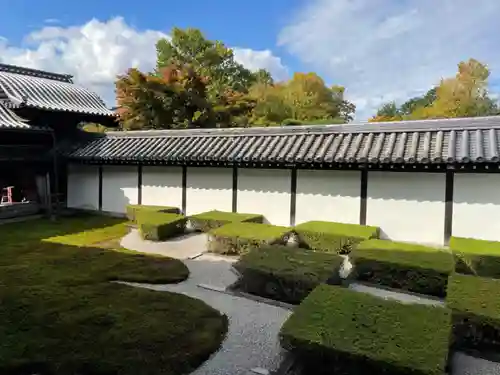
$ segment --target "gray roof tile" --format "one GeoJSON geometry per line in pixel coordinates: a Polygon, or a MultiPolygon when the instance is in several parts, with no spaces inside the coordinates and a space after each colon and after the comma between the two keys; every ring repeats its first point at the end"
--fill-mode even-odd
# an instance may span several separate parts
{"type": "Polygon", "coordinates": [[[93,115],[114,117],[115,113],[107,108],[101,98],[95,93],[77,85],[72,82],[71,76],[46,72],[2,64],[0,64],[0,99],[8,101],[10,107],[14,108],[23,105],[40,109],[69,112],[93,115]]]}
{"type": "Polygon", "coordinates": [[[301,126],[266,128],[210,129],[128,132],[109,132],[79,146],[69,154],[68,158],[91,161],[154,162],[181,164],[190,163],[262,163],[279,165],[292,163],[305,164],[360,163],[385,164],[423,164],[500,162],[500,116],[482,118],[434,120],[392,123],[313,126],[301,126]]]}

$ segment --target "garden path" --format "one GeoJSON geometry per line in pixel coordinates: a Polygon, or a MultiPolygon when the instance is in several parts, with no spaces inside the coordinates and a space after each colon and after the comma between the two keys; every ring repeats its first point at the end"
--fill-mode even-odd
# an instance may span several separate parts
{"type": "Polygon", "coordinates": [[[198,369],[194,371],[191,375],[248,375],[253,374],[252,370],[259,369],[264,369],[270,372],[278,368],[283,358],[284,352],[280,347],[278,340],[278,333],[281,327],[291,313],[291,310],[208,289],[200,286],[204,285],[223,290],[235,282],[238,278],[232,270],[232,264],[236,259],[209,254],[202,254],[205,250],[205,236],[201,234],[188,236],[181,240],[150,244],[149,241],[143,241],[134,229],[129,234],[122,239],[121,245],[126,248],[142,252],[165,255],[183,260],[190,270],[190,277],[185,281],[178,284],[160,285],[129,283],[123,283],[128,285],[160,291],[176,292],[200,299],[225,314],[229,320],[229,328],[227,336],[220,350],[216,353],[198,369]]]}

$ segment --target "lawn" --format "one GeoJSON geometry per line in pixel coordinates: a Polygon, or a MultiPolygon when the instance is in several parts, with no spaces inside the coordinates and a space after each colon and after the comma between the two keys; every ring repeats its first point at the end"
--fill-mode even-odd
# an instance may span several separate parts
{"type": "Polygon", "coordinates": [[[119,240],[128,230],[124,220],[93,216],[84,216],[75,218],[64,218],[57,222],[42,220],[0,226],[1,249],[0,268],[0,373],[22,375],[37,373],[43,375],[82,374],[86,375],[145,374],[181,374],[190,372],[217,350],[227,331],[227,318],[201,301],[178,294],[136,288],[109,282],[115,280],[155,283],[175,283],[187,279],[189,271],[181,261],[170,258],[137,254],[118,247],[119,240]]]}

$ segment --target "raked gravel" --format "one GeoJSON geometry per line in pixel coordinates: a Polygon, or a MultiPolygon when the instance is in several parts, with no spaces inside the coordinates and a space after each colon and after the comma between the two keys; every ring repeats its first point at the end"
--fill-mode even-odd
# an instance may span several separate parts
{"type": "Polygon", "coordinates": [[[122,246],[133,250],[163,255],[183,259],[190,271],[190,277],[184,282],[173,285],[159,285],[128,283],[123,284],[160,291],[176,292],[200,299],[226,315],[229,321],[229,327],[227,336],[220,350],[216,353],[191,375],[248,375],[253,374],[252,369],[261,369],[273,371],[279,368],[284,352],[279,346],[278,336],[279,330],[291,313],[290,310],[240,297],[231,295],[200,287],[200,285],[208,285],[217,288],[226,288],[236,281],[237,277],[231,268],[235,259],[209,254],[204,254],[194,259],[188,259],[204,251],[206,238],[202,235],[193,235],[182,240],[174,242],[158,243],[150,243],[142,240],[134,230],[122,240],[122,246]]]}

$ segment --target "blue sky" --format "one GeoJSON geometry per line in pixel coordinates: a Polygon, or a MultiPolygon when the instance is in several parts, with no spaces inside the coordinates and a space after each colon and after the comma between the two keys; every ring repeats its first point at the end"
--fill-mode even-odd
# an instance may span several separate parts
{"type": "Polygon", "coordinates": [[[138,1],[120,0],[70,2],[59,0],[16,0],[3,7],[0,16],[0,61],[73,74],[78,82],[97,91],[109,102],[113,101],[113,82],[117,74],[132,66],[149,70],[154,64],[154,43],[174,26],[200,28],[209,38],[219,39],[234,48],[236,59],[251,69],[267,68],[279,79],[284,79],[295,71],[316,71],[330,84],[346,85],[348,97],[358,106],[358,119],[366,119],[383,101],[394,100],[399,102],[425,91],[443,77],[454,75],[458,61],[474,57],[488,64],[492,71],[493,91],[497,91],[500,81],[500,50],[495,37],[500,34],[500,2],[496,0],[476,0],[473,4],[468,0],[440,0],[439,5],[433,0],[257,0],[247,3],[224,0],[147,1],[143,7],[138,1]]]}

